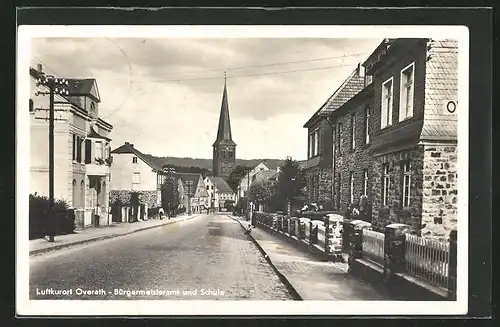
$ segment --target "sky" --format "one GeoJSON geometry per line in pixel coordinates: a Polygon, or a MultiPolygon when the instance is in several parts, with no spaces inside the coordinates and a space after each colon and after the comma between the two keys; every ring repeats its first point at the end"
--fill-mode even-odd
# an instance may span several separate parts
{"type": "Polygon", "coordinates": [[[236,38],[220,39],[144,38],[32,38],[30,65],[35,68],[37,63],[42,63],[44,71],[61,77],[76,78],[96,78],[100,95],[99,116],[114,126],[111,137],[113,149],[128,141],[141,151],[158,156],[212,158],[212,145],[216,137],[224,83],[224,71],[226,71],[228,96],[232,136],[237,145],[235,157],[243,159],[265,158],[280,159],[290,156],[297,160],[306,160],[307,146],[307,130],[302,126],[311,117],[357,66],[364,61],[381,41],[381,39],[286,38],[280,39],[236,38]]]}

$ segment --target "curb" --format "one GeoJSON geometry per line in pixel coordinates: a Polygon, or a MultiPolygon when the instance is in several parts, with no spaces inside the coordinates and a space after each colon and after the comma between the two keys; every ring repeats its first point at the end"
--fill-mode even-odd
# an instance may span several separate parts
{"type": "MultiPolygon", "coordinates": [[[[270,258],[263,248],[261,246],[250,233],[250,234],[247,234],[252,241],[257,247],[266,260],[283,283],[292,296],[294,300],[302,301],[303,299],[294,287],[290,282],[275,266],[272,262],[270,258]]],[[[227,216],[230,218],[238,222],[242,228],[246,231],[248,229],[246,229],[241,221],[230,216],[227,216]]]]}
{"type": "Polygon", "coordinates": [[[179,222],[186,221],[198,217],[198,215],[195,216],[184,218],[180,220],[173,221],[162,224],[140,228],[129,232],[118,234],[107,235],[74,242],[70,243],[63,244],[48,248],[34,250],[29,252],[29,256],[33,256],[62,249],[63,248],[67,248],[79,245],[82,245],[96,242],[113,238],[117,238],[123,236],[129,235],[135,233],[172,224],[179,222]]]}

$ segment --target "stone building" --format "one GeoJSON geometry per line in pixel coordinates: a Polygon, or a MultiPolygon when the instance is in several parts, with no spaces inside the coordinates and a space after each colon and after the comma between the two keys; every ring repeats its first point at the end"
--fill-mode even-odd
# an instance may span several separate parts
{"type": "Polygon", "coordinates": [[[371,124],[373,130],[371,148],[373,159],[373,219],[375,227],[381,228],[392,222],[410,223],[425,236],[446,237],[451,229],[456,226],[457,212],[457,114],[458,64],[457,59],[458,43],[452,40],[414,39],[385,39],[375,50],[364,63],[366,73],[373,76],[373,86],[374,102],[371,124]]]}
{"type": "MultiPolygon", "coordinates": [[[[108,224],[108,203],[110,180],[110,152],[111,134],[113,126],[99,115],[99,104],[101,100],[99,94],[96,80],[92,78],[81,79],[75,78],[67,79],[70,96],[54,95],[55,118],[54,129],[54,193],[56,199],[64,200],[71,206],[79,211],[83,209],[83,219],[78,221],[78,228],[93,225],[101,225],[108,224]]],[[[47,88],[43,86],[37,86],[36,81],[41,75],[42,68],[40,64],[38,69],[30,68],[30,97],[29,101],[30,123],[30,191],[33,194],[48,196],[49,189],[49,96],[36,95],[37,91],[48,92],[47,88]]]]}
{"type": "Polygon", "coordinates": [[[350,204],[358,205],[361,196],[365,194],[370,202],[372,199],[372,160],[369,149],[371,132],[370,127],[370,120],[372,113],[373,91],[373,87],[370,76],[365,76],[364,88],[341,106],[331,112],[329,117],[334,126],[333,145],[333,150],[334,202],[334,207],[336,211],[345,212],[350,204]]]}
{"type": "Polygon", "coordinates": [[[236,144],[232,139],[227,91],[226,80],[224,85],[220,115],[216,140],[213,145],[213,175],[216,177],[221,177],[227,179],[236,166],[236,144]]]}
{"type": "Polygon", "coordinates": [[[322,205],[326,209],[330,209],[334,206],[333,174],[332,176],[333,158],[333,130],[332,123],[328,118],[329,114],[335,111],[360,91],[364,88],[364,78],[361,73],[360,67],[358,67],[312,116],[303,126],[308,129],[308,138],[307,161],[301,165],[306,175],[307,183],[308,200],[322,205]]]}

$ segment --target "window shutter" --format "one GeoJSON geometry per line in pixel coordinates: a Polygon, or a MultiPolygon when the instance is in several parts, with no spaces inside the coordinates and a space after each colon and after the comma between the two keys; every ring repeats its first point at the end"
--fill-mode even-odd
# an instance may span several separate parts
{"type": "Polygon", "coordinates": [[[382,99],[381,114],[381,128],[382,128],[386,127],[387,115],[387,107],[386,109],[387,104],[387,100],[384,95],[382,99]]]}

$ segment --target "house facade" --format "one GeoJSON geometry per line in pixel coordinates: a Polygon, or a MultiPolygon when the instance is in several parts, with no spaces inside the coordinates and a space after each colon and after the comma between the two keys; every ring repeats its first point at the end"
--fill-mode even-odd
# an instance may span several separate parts
{"type": "Polygon", "coordinates": [[[211,208],[217,208],[220,210],[226,206],[226,201],[231,201],[236,202],[236,194],[231,188],[227,182],[222,177],[206,176],[204,182],[205,180],[205,187],[208,193],[208,200],[211,208]]]}
{"type": "Polygon", "coordinates": [[[253,181],[254,176],[261,171],[275,170],[279,170],[281,167],[274,167],[270,164],[267,161],[263,160],[254,167],[243,177],[238,185],[236,192],[236,202],[238,202],[240,198],[245,197],[253,181]]]}
{"type": "MultiPolygon", "coordinates": [[[[54,176],[54,198],[64,200],[77,210],[83,211],[83,220],[77,222],[79,228],[92,225],[104,225],[109,223],[108,206],[110,183],[110,146],[111,140],[110,135],[114,127],[99,116],[99,108],[100,98],[95,78],[87,79],[68,79],[68,89],[70,96],[63,97],[58,95],[54,96],[55,121],[54,126],[54,168],[57,173],[54,176]]],[[[49,113],[49,97],[34,94],[38,91],[47,92],[47,88],[35,84],[40,75],[41,65],[38,69],[30,68],[30,97],[29,101],[30,119],[30,192],[34,194],[48,196],[49,172],[49,125],[48,121],[49,113]]]]}
{"type": "Polygon", "coordinates": [[[181,205],[185,207],[187,211],[189,207],[192,213],[198,213],[202,212],[205,207],[209,207],[209,194],[206,188],[205,182],[202,175],[197,173],[176,173],[177,178],[181,183],[180,191],[179,193],[181,205]],[[191,194],[188,194],[188,187],[187,183],[191,183],[192,187],[191,194]]]}
{"type": "Polygon", "coordinates": [[[145,155],[140,151],[132,143],[126,142],[123,145],[111,151],[111,155],[113,164],[111,168],[111,197],[110,202],[113,203],[118,200],[124,203],[128,203],[133,192],[140,194],[141,201],[145,206],[143,210],[146,212],[148,208],[155,208],[161,206],[161,187],[167,175],[163,168],[158,165],[151,157],[145,155]]]}
{"type": "Polygon", "coordinates": [[[367,74],[373,75],[373,101],[371,154],[373,158],[373,219],[375,227],[381,228],[391,222],[400,222],[412,225],[424,236],[447,237],[449,231],[456,226],[457,214],[457,116],[458,104],[457,41],[451,40],[416,39],[385,39],[370,56],[364,64],[367,74]]]}
{"type": "Polygon", "coordinates": [[[367,86],[361,91],[329,115],[334,127],[333,144],[333,164],[332,171],[334,179],[334,210],[341,212],[345,212],[351,204],[358,205],[362,195],[366,195],[370,203],[373,198],[372,189],[373,167],[370,149],[371,130],[370,125],[373,107],[373,84],[370,84],[370,79],[368,75],[365,79],[367,86]]]}
{"type": "Polygon", "coordinates": [[[364,88],[365,80],[359,65],[342,84],[312,116],[304,125],[308,132],[307,160],[301,165],[306,175],[307,185],[307,193],[309,202],[315,202],[327,209],[332,209],[334,205],[333,172],[333,128],[332,123],[329,119],[330,113],[334,112],[350,99],[364,88]]]}

